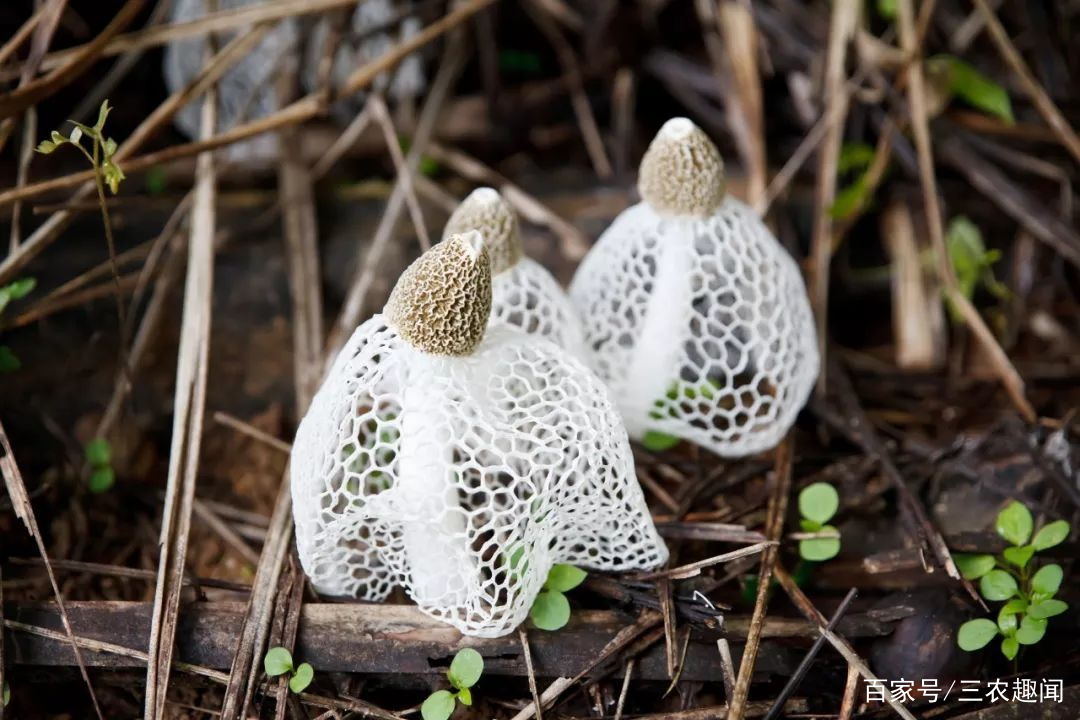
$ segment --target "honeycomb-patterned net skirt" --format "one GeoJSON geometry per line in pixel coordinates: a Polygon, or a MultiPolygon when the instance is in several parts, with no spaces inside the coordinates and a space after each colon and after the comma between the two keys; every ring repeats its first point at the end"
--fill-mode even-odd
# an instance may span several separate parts
{"type": "Polygon", "coordinates": [[[402,585],[423,611],[473,636],[494,637],[509,633],[524,620],[553,563],[567,563],[596,570],[615,571],[656,568],[667,560],[667,551],[653,525],[635,474],[628,438],[601,382],[580,363],[546,340],[507,327],[492,327],[474,355],[463,358],[437,357],[417,351],[403,341],[379,314],[359,327],[338,358],[298,429],[290,465],[298,550],[304,567],[319,593],[380,601],[396,586],[402,585]]]}

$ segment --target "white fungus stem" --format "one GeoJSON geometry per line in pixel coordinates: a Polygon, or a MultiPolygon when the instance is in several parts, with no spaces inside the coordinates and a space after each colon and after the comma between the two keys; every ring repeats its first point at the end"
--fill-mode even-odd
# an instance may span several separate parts
{"type": "Polygon", "coordinates": [[[681,352],[685,328],[677,321],[684,309],[690,307],[691,291],[688,279],[692,266],[692,235],[685,233],[666,233],[659,243],[656,274],[638,337],[648,342],[648,347],[636,348],[626,381],[628,404],[623,418],[631,437],[640,437],[657,423],[650,416],[657,401],[663,398],[680,378],[676,374],[680,366],[677,361],[681,352]]]}

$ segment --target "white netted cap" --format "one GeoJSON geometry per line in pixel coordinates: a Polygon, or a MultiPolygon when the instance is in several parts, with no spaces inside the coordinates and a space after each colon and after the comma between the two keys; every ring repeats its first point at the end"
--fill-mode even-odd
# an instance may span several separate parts
{"type": "Polygon", "coordinates": [[[471,192],[452,214],[445,227],[443,237],[469,230],[479,231],[484,238],[491,260],[493,277],[492,284],[493,297],[491,319],[491,325],[507,324],[533,334],[548,338],[580,359],[587,360],[582,323],[563,288],[547,269],[538,263],[524,256],[517,214],[507,200],[494,188],[482,187],[471,192]]]}
{"type": "Polygon", "coordinates": [[[627,435],[600,379],[550,342],[505,326],[491,327],[471,353],[438,353],[423,348],[462,348],[474,334],[473,310],[483,307],[484,274],[487,252],[472,252],[473,235],[454,235],[428,252],[403,275],[386,310],[360,325],[340,354],[297,431],[290,468],[298,551],[305,570],[320,593],[383,600],[395,585],[403,586],[424,612],[450,623],[466,634],[487,637],[505,635],[524,620],[552,565],[561,562],[598,570],[620,571],[652,568],[664,563],[668,554],[654,527],[637,481],[627,435]],[[404,337],[405,327],[422,321],[415,301],[420,301],[452,338],[435,339],[425,330],[404,337]],[[439,313],[452,301],[471,319],[452,323],[439,313]],[[461,300],[470,293],[480,300],[461,300]]]}
{"type": "MultiPolygon", "coordinates": [[[[216,96],[219,130],[226,130],[238,124],[270,115],[279,109],[274,75],[283,67],[281,59],[296,55],[300,34],[295,19],[286,18],[275,25],[250,52],[224,73],[218,83],[216,96]]],[[[196,78],[206,65],[206,44],[203,38],[176,40],[166,46],[163,63],[166,86],[171,94],[179,91],[196,78]]],[[[225,151],[227,158],[238,161],[270,159],[277,154],[278,142],[276,133],[266,133],[228,147],[225,151]]],[[[199,137],[202,99],[198,99],[181,108],[175,117],[175,124],[187,137],[199,137]]],[[[205,0],[174,0],[171,12],[171,23],[180,23],[195,20],[207,13],[205,0]]],[[[217,9],[224,11],[256,4],[261,0],[217,0],[217,9]]],[[[223,42],[231,40],[236,36],[234,32],[222,38],[223,42]]]]}
{"type": "Polygon", "coordinates": [[[642,161],[640,185],[644,201],[621,213],[583,260],[569,292],[584,324],[593,367],[610,386],[631,436],[640,439],[650,430],[693,441],[723,456],[742,456],[771,448],[784,436],[809,396],[819,371],[815,325],[799,268],[755,213],[739,201],[724,196],[722,162],[713,143],[687,119],[668,121],[642,161]],[[718,197],[715,209],[701,214],[718,197]]]}

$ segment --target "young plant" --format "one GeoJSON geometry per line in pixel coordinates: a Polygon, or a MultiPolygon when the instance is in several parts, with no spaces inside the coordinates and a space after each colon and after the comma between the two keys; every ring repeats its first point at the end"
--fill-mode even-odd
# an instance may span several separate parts
{"type": "MultiPolygon", "coordinates": [[[[36,285],[36,280],[32,278],[22,278],[6,286],[0,288],[0,315],[10,302],[21,299],[30,293],[36,285]]],[[[21,368],[21,362],[8,345],[0,345],[0,373],[13,372],[21,368]]]]}
{"type": "Polygon", "coordinates": [[[542,590],[534,602],[530,611],[530,616],[537,628],[548,631],[555,631],[565,626],[570,618],[570,606],[565,593],[581,584],[588,577],[586,572],[573,566],[564,564],[554,564],[550,570],[542,590]]]}
{"type": "Polygon", "coordinates": [[[468,707],[472,705],[471,689],[481,677],[484,666],[483,657],[473,648],[464,648],[456,654],[447,673],[447,679],[456,691],[440,690],[433,693],[421,705],[421,713],[423,720],[447,720],[454,712],[457,700],[468,707]]]}
{"type": "Polygon", "coordinates": [[[100,494],[108,491],[115,483],[115,473],[111,464],[111,447],[108,441],[102,438],[97,438],[86,444],[84,451],[86,462],[89,468],[88,488],[92,494],[100,494]]]}
{"type": "Polygon", "coordinates": [[[314,671],[312,666],[306,662],[294,668],[292,655],[286,648],[279,646],[269,649],[264,658],[264,670],[269,677],[276,677],[288,673],[290,677],[288,684],[290,691],[297,694],[301,693],[309,686],[313,679],[314,671]]]}
{"type": "Polygon", "coordinates": [[[995,525],[997,532],[1010,544],[998,558],[988,554],[954,556],[956,563],[964,578],[979,581],[979,593],[987,600],[1006,603],[999,610],[996,621],[984,618],[968,621],[959,628],[957,641],[960,648],[969,652],[983,648],[998,635],[1002,635],[1001,652],[1010,660],[1015,658],[1021,645],[1035,645],[1045,634],[1049,618],[1065,612],[1069,607],[1066,603],[1054,597],[1062,584],[1063,568],[1056,563],[1046,564],[1034,571],[1031,562],[1035,553],[1058,545],[1066,540],[1070,532],[1068,522],[1061,520],[1049,523],[1033,534],[1034,523],[1030,511],[1021,503],[1013,501],[998,514],[995,525]]]}
{"type": "MultiPolygon", "coordinates": [[[[1000,258],[1000,251],[986,248],[981,232],[977,226],[964,216],[957,216],[951,220],[946,232],[947,249],[956,275],[960,291],[968,300],[973,299],[975,291],[980,285],[998,299],[1006,299],[1009,295],[1009,289],[995,278],[992,267],[1000,258]]],[[[962,322],[962,315],[949,304],[949,309],[955,322],[962,322]]]]}
{"type": "Polygon", "coordinates": [[[801,517],[800,526],[803,531],[809,533],[832,533],[836,537],[825,537],[802,539],[799,543],[799,554],[805,561],[823,561],[835,557],[839,552],[841,543],[839,532],[834,526],[826,524],[837,512],[839,505],[839,498],[836,490],[828,483],[818,482],[808,486],[799,493],[798,504],[801,517]]]}

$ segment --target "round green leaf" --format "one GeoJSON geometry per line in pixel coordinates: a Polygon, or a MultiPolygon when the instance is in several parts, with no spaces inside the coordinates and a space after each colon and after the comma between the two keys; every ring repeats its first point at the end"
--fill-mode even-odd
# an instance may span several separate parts
{"type": "Polygon", "coordinates": [[[421,707],[421,715],[424,720],[446,720],[453,714],[455,706],[455,698],[453,694],[446,690],[440,690],[429,696],[424,702],[421,707]]]}
{"type": "Polygon", "coordinates": [[[1035,548],[1030,545],[1016,547],[1008,547],[1003,552],[1003,556],[1007,562],[1019,568],[1024,568],[1028,563],[1035,552],[1035,548]]]}
{"type": "Polygon", "coordinates": [[[84,450],[86,459],[89,464],[93,466],[105,466],[111,464],[111,450],[109,442],[103,438],[97,438],[87,443],[84,450]]]}
{"type": "Polygon", "coordinates": [[[458,700],[464,705],[468,706],[472,706],[472,701],[471,690],[468,688],[462,688],[458,690],[457,696],[458,700]]]}
{"type": "Polygon", "coordinates": [[[1001,646],[1001,651],[1008,660],[1013,660],[1019,652],[1019,644],[1015,637],[1007,637],[1003,639],[1001,646]]]}
{"type": "Polygon", "coordinates": [[[1002,635],[1009,637],[1015,634],[1019,624],[1017,614],[1005,611],[1004,607],[999,612],[997,622],[998,627],[1002,635]]]}
{"type": "Polygon", "coordinates": [[[1045,634],[1047,625],[1047,621],[1043,619],[1034,618],[1029,615],[1024,617],[1017,632],[1015,637],[1019,644],[1024,645],[1033,645],[1039,642],[1045,634]]]}
{"type": "Polygon", "coordinates": [[[1004,570],[994,570],[984,575],[980,580],[980,591],[984,598],[994,601],[1003,601],[1012,598],[1018,591],[1017,581],[1004,570]]]}
{"type": "Polygon", "coordinates": [[[799,495],[798,504],[801,515],[811,520],[824,524],[835,515],[839,506],[839,498],[837,492],[833,486],[822,482],[818,482],[810,485],[802,490],[799,495]]]}
{"type": "Polygon", "coordinates": [[[1019,546],[1026,544],[1030,538],[1033,528],[1033,519],[1029,510],[1021,503],[1014,501],[999,513],[996,523],[996,530],[1002,537],[1014,545],[1019,546]]]}
{"type": "MultiPolygon", "coordinates": [[[[799,553],[802,558],[809,561],[823,561],[833,558],[839,553],[841,545],[840,537],[834,538],[820,538],[801,540],[799,546],[799,553]]],[[[820,530],[824,532],[828,531],[837,532],[835,527],[826,524],[820,530]]]]}
{"type": "Polygon", "coordinates": [[[1032,542],[1034,549],[1038,551],[1044,550],[1055,546],[1065,541],[1068,537],[1070,533],[1069,523],[1063,520],[1059,520],[1046,525],[1037,532],[1032,542]]]}
{"type": "Polygon", "coordinates": [[[1000,613],[1003,614],[1015,614],[1025,612],[1028,605],[1027,601],[1022,598],[1015,598],[1010,600],[1001,608],[1000,613]]]}
{"type": "Polygon", "coordinates": [[[972,580],[978,579],[992,570],[995,565],[995,560],[992,555],[984,554],[980,555],[962,554],[958,554],[953,556],[957,567],[965,579],[972,580]]]}
{"type": "Polygon", "coordinates": [[[291,691],[296,694],[300,694],[309,686],[313,679],[314,671],[312,666],[308,663],[302,663],[297,669],[290,679],[288,684],[291,691]]]}
{"type": "Polygon", "coordinates": [[[115,482],[115,471],[110,467],[102,467],[93,471],[88,479],[87,486],[91,493],[96,494],[101,494],[106,492],[114,486],[115,482]]]}
{"type": "Polygon", "coordinates": [[[1031,583],[1031,587],[1033,591],[1051,596],[1056,593],[1062,584],[1063,576],[1063,571],[1061,566],[1057,564],[1048,564],[1038,570],[1032,578],[1031,583]]]}
{"type": "Polygon", "coordinates": [[[1029,609],[1029,616],[1035,619],[1045,619],[1059,615],[1067,611],[1069,606],[1065,602],[1052,598],[1033,604],[1029,609]]]}
{"type": "Polygon", "coordinates": [[[981,649],[987,645],[992,639],[998,635],[998,626],[992,621],[985,618],[980,618],[963,623],[959,629],[957,638],[958,646],[962,649],[969,652],[981,649]]]}
{"type": "Polygon", "coordinates": [[[661,432],[648,430],[642,438],[641,443],[648,450],[652,452],[662,452],[675,447],[681,442],[681,439],[661,432]]]}
{"type": "Polygon", "coordinates": [[[570,565],[562,564],[554,564],[549,572],[545,586],[548,589],[562,592],[566,592],[580,585],[587,578],[587,573],[579,568],[570,565]]]}
{"type": "Polygon", "coordinates": [[[464,648],[455,655],[448,672],[448,679],[455,688],[462,689],[472,687],[481,677],[484,667],[483,657],[475,650],[471,648],[464,648]]]}
{"type": "Polygon", "coordinates": [[[537,628],[549,631],[558,630],[568,623],[570,615],[570,606],[568,600],[561,592],[553,591],[545,591],[538,595],[530,611],[530,616],[537,628]]]}
{"type": "Polygon", "coordinates": [[[273,677],[289,672],[293,669],[291,653],[285,648],[279,646],[271,649],[267,652],[264,658],[264,670],[268,676],[273,677]]]}

